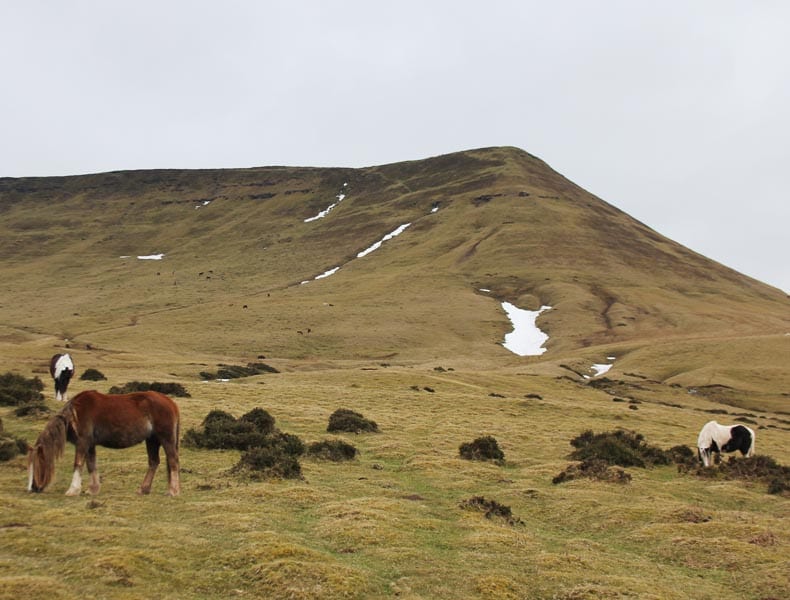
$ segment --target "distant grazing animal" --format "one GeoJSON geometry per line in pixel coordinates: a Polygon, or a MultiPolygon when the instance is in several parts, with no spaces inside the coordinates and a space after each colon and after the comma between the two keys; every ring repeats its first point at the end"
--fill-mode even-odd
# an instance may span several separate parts
{"type": "Polygon", "coordinates": [[[700,458],[704,466],[711,466],[712,453],[731,452],[738,450],[746,457],[753,456],[755,448],[755,434],[753,430],[743,425],[721,425],[714,421],[708,421],[701,430],[698,437],[698,448],[700,458]]]}
{"type": "Polygon", "coordinates": [[[67,352],[66,354],[56,354],[52,356],[50,363],[50,374],[54,380],[56,396],[56,401],[67,401],[66,393],[69,383],[74,373],[74,365],[70,356],[67,352]]]}
{"type": "Polygon", "coordinates": [[[148,391],[117,395],[107,395],[94,391],[82,391],[66,404],[60,412],[51,418],[28,453],[28,492],[42,492],[53,479],[56,459],[62,456],[67,440],[75,446],[74,472],[71,484],[65,495],[80,495],[82,482],[81,473],[83,465],[86,461],[91,480],[89,490],[92,495],[99,492],[100,483],[96,463],[96,445],[112,448],[127,448],[145,441],[148,457],[148,470],[137,493],[148,494],[160,460],[159,453],[160,446],[164,447],[168,469],[169,495],[176,496],[180,491],[179,440],[180,419],[178,406],[172,399],[158,392],[148,391]]]}

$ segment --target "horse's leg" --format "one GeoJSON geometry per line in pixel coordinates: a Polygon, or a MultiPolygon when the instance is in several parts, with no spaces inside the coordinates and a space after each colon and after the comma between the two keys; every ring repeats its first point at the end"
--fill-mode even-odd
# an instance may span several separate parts
{"type": "Polygon", "coordinates": [[[90,477],[89,492],[92,494],[98,494],[100,487],[100,481],[97,468],[96,453],[96,447],[94,446],[88,449],[87,458],[87,466],[90,477]]]}
{"type": "Polygon", "coordinates": [[[167,441],[163,445],[165,452],[168,471],[168,495],[173,496],[179,495],[180,491],[180,465],[177,446],[175,442],[171,441],[167,441]]]}
{"type": "Polygon", "coordinates": [[[81,473],[82,468],[88,450],[79,439],[75,446],[74,470],[71,484],[66,493],[67,496],[76,496],[80,494],[82,482],[81,473]]]}
{"type": "Polygon", "coordinates": [[[146,446],[148,457],[148,470],[138,491],[139,494],[149,494],[150,492],[154,476],[160,461],[159,454],[160,442],[154,437],[146,439],[146,446]]]}

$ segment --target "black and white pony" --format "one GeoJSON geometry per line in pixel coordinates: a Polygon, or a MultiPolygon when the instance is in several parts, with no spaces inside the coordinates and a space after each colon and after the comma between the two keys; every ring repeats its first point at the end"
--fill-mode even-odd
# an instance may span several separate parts
{"type": "Polygon", "coordinates": [[[712,453],[740,451],[743,456],[749,457],[753,456],[755,448],[755,434],[753,430],[743,425],[721,425],[714,421],[708,421],[701,430],[698,437],[698,444],[699,456],[704,466],[709,467],[712,462],[712,453]]]}
{"type": "Polygon", "coordinates": [[[74,365],[70,356],[67,352],[66,354],[56,354],[52,356],[50,363],[50,373],[54,381],[55,386],[56,400],[65,402],[67,398],[66,392],[70,381],[74,373],[74,365]]]}

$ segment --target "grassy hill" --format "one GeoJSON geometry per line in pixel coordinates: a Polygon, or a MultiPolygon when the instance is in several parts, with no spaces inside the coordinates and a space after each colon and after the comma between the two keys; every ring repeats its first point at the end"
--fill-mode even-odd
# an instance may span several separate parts
{"type": "MultiPolygon", "coordinates": [[[[72,392],[138,380],[179,381],[193,396],[180,400],[184,430],[197,427],[213,408],[239,415],[259,406],[273,413],[280,428],[310,442],[325,439],[328,414],[343,406],[377,420],[381,433],[340,436],[359,448],[359,458],[343,465],[304,458],[302,480],[256,481],[232,473],[240,452],[182,448],[183,496],[163,500],[164,472],[159,472],[151,498],[133,494],[145,470],[144,449],[98,450],[103,487],[99,497],[64,498],[71,471],[69,447],[55,484],[43,495],[27,495],[24,457],[0,463],[0,599],[28,595],[113,597],[428,598],[671,598],[781,598],[790,593],[785,566],[790,544],[787,496],[767,494],[764,482],[698,478],[671,465],[628,470],[628,485],[581,479],[555,486],[551,479],[570,464],[571,439],[586,429],[638,431],[659,448],[693,444],[704,421],[745,422],[757,430],[757,449],[786,465],[790,459],[790,302],[786,294],[696,254],[580,188],[528,153],[514,148],[488,148],[409,162],[358,169],[271,167],[232,170],[119,172],[71,177],[0,179],[0,348],[7,370],[45,379],[48,407],[56,409],[45,368],[52,353],[69,348],[79,373],[92,366],[109,376],[107,382],[72,381],[72,392]],[[550,339],[541,357],[518,357],[501,345],[511,327],[500,302],[530,309],[550,305],[537,322],[550,339]],[[504,464],[469,462],[458,457],[459,445],[482,435],[494,435],[505,452],[504,464]],[[281,371],[222,383],[200,381],[200,372],[261,360],[281,371]],[[510,507],[521,523],[512,524],[463,507],[478,495],[510,507]],[[590,379],[592,363],[611,362],[607,376],[590,379]],[[363,257],[357,255],[408,223],[401,233],[363,257]],[[136,258],[163,253],[162,261],[136,258]]],[[[4,431],[33,442],[48,416],[15,416],[12,408],[0,406],[4,431]]]]}

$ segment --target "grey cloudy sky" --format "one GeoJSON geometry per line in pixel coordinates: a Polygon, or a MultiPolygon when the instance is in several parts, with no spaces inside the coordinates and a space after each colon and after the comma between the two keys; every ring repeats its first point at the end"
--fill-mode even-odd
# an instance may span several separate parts
{"type": "Polygon", "coordinates": [[[0,3],[0,176],[64,175],[125,169],[241,167],[274,165],[363,167],[486,146],[513,145],[540,157],[565,176],[672,239],[748,275],[790,292],[790,205],[788,189],[790,145],[790,3],[780,0],[665,0],[469,1],[465,0],[331,1],[8,0],[0,3]]]}

